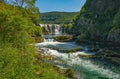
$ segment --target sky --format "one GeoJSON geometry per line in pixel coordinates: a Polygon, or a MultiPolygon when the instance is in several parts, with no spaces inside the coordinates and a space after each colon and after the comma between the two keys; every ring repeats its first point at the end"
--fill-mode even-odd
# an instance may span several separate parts
{"type": "Polygon", "coordinates": [[[76,12],[80,11],[81,8],[84,4],[86,0],[37,0],[36,5],[39,9],[41,13],[54,11],[67,12],[76,12]]]}

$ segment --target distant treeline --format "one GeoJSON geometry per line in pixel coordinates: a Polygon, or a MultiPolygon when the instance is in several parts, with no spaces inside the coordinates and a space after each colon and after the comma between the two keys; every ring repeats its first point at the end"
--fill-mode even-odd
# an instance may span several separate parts
{"type": "Polygon", "coordinates": [[[49,12],[45,13],[41,13],[40,19],[41,23],[45,23],[52,24],[56,23],[57,24],[68,24],[72,22],[75,17],[75,16],[79,14],[79,12],[49,12]]]}

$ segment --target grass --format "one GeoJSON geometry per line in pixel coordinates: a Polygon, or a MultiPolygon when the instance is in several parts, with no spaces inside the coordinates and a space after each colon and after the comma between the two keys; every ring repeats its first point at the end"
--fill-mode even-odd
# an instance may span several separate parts
{"type": "Polygon", "coordinates": [[[43,60],[38,60],[36,57],[36,52],[35,55],[33,51],[30,52],[29,50],[29,53],[21,52],[23,51],[19,51],[15,48],[11,47],[4,46],[6,47],[0,47],[0,55],[1,53],[0,58],[0,79],[67,79],[64,75],[64,74],[58,72],[58,70],[52,65],[48,63],[41,61],[43,60]]]}
{"type": "Polygon", "coordinates": [[[46,63],[45,62],[38,60],[40,61],[38,61],[34,64],[38,65],[39,65],[39,66],[35,68],[36,72],[36,76],[39,76],[40,78],[41,79],[66,79],[64,75],[60,72],[58,71],[59,69],[58,67],[56,70],[55,66],[51,65],[52,64],[46,63]]]}
{"type": "MultiPolygon", "coordinates": [[[[43,79],[64,79],[73,78],[75,75],[74,71],[70,68],[64,69],[62,69],[56,66],[49,63],[43,62],[46,60],[52,60],[48,58],[51,56],[44,56],[46,55],[43,56],[42,54],[42,57],[40,53],[37,58],[39,58],[33,63],[35,64],[39,64],[42,71],[38,71],[37,74],[43,79]]],[[[54,61],[54,58],[53,59],[54,61]]]]}

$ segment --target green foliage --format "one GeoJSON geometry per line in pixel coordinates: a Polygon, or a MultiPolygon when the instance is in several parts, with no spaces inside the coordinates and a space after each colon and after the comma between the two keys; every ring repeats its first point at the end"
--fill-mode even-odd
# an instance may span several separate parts
{"type": "Polygon", "coordinates": [[[31,38],[31,35],[34,34],[38,35],[38,37],[41,33],[41,28],[36,27],[34,26],[35,20],[31,19],[32,18],[30,17],[35,15],[32,13],[30,13],[34,11],[31,9],[27,9],[14,6],[0,2],[0,79],[50,79],[54,79],[55,77],[58,79],[65,79],[65,77],[58,74],[57,73],[54,69],[49,63],[49,65],[43,62],[41,63],[35,64],[34,62],[36,61],[36,57],[34,53],[36,52],[36,50],[32,44],[31,46],[31,44],[34,39],[31,38]],[[40,72],[42,72],[44,76],[43,78],[41,76],[39,73],[40,72]]]}
{"type": "MultiPolygon", "coordinates": [[[[35,67],[36,75],[36,77],[39,77],[39,79],[66,79],[64,75],[59,69],[59,68],[48,63],[46,63],[40,60],[38,60],[33,63],[38,66],[35,67]]],[[[36,78],[35,77],[35,79],[36,79],[36,78]]]]}
{"type": "Polygon", "coordinates": [[[65,71],[65,75],[70,78],[73,78],[74,77],[74,73],[72,69],[70,68],[69,68],[65,71]]]}
{"type": "Polygon", "coordinates": [[[12,1],[8,1],[10,2],[16,6],[26,8],[30,8],[35,6],[35,4],[36,0],[10,0],[12,1]]]}
{"type": "Polygon", "coordinates": [[[54,24],[67,24],[71,23],[75,16],[79,14],[78,12],[49,12],[47,13],[41,13],[40,20],[41,18],[41,23],[54,24]]]}
{"type": "Polygon", "coordinates": [[[33,35],[34,34],[37,36],[41,36],[42,34],[42,27],[35,26],[32,30],[33,31],[33,35]]]}
{"type": "Polygon", "coordinates": [[[113,22],[113,28],[116,29],[114,28],[119,29],[120,29],[120,9],[117,14],[116,14],[114,19],[113,22]]]}
{"type": "Polygon", "coordinates": [[[34,24],[38,24],[40,22],[40,18],[38,17],[40,17],[40,13],[38,8],[36,7],[31,7],[33,8],[28,8],[27,11],[29,14],[30,19],[31,19],[34,24]]]}
{"type": "Polygon", "coordinates": [[[17,7],[13,7],[13,6],[0,3],[2,7],[2,10],[0,10],[0,38],[0,45],[1,43],[0,50],[1,55],[0,58],[0,67],[1,65],[0,72],[0,77],[1,79],[6,78],[6,79],[21,78],[27,79],[31,77],[31,78],[35,78],[34,74],[33,76],[34,71],[33,69],[34,67],[32,63],[32,62],[34,58],[34,54],[30,53],[35,51],[34,50],[34,48],[29,45],[31,42],[30,38],[30,34],[28,33],[31,33],[30,29],[31,29],[33,24],[31,20],[27,19],[29,18],[22,15],[16,14],[16,11],[18,14],[19,10],[17,7]],[[31,49],[32,47],[33,49],[31,49]]]}
{"type": "Polygon", "coordinates": [[[3,47],[0,47],[0,53],[1,51],[0,60],[0,79],[6,78],[6,79],[21,78],[27,79],[31,77],[31,78],[35,78],[34,74],[33,76],[34,72],[34,67],[32,63],[33,59],[33,55],[32,57],[33,54],[29,53],[34,51],[27,50],[26,52],[25,52],[17,50],[19,49],[14,48],[9,45],[7,45],[3,47]]]}
{"type": "MultiPolygon", "coordinates": [[[[79,36],[78,40],[79,38],[81,40],[85,39],[85,40],[89,38],[90,40],[93,39],[93,40],[98,39],[103,41],[104,40],[111,40],[106,38],[109,38],[107,37],[113,34],[111,33],[110,35],[109,32],[114,30],[115,31],[115,32],[114,33],[118,35],[114,35],[116,38],[114,39],[117,39],[118,37],[115,36],[119,36],[118,31],[117,33],[117,29],[116,32],[115,30],[116,28],[120,28],[119,25],[120,25],[119,18],[120,1],[116,0],[112,1],[114,0],[106,0],[102,1],[94,0],[90,1],[92,0],[87,0],[85,4],[82,8],[79,14],[74,20],[73,27],[71,29],[71,34],[73,34],[77,37],[79,36]]],[[[115,41],[117,40],[113,40],[115,41]]]]}

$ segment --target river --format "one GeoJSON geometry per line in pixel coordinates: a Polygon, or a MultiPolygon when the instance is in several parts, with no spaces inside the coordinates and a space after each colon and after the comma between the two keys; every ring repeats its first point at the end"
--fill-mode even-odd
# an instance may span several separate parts
{"type": "Polygon", "coordinates": [[[57,42],[52,40],[54,39],[49,39],[45,40],[45,42],[35,44],[37,45],[35,46],[41,49],[42,49],[42,53],[46,55],[51,56],[51,55],[54,56],[54,60],[50,61],[49,62],[60,67],[65,68],[71,67],[76,73],[76,74],[78,77],[78,79],[120,79],[119,69],[120,69],[118,66],[112,65],[107,63],[103,61],[100,61],[88,59],[79,57],[78,55],[94,55],[95,53],[90,52],[86,52],[87,48],[84,47],[85,50],[83,51],[79,51],[71,53],[63,53],[56,50],[54,50],[50,48],[51,46],[56,47],[62,49],[66,49],[68,50],[73,48],[82,47],[78,45],[73,42],[57,42]]]}

